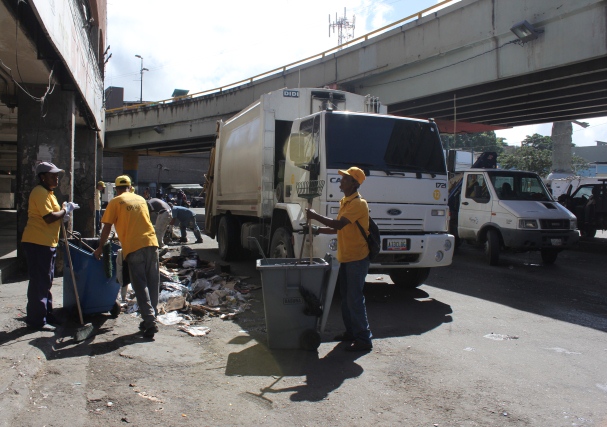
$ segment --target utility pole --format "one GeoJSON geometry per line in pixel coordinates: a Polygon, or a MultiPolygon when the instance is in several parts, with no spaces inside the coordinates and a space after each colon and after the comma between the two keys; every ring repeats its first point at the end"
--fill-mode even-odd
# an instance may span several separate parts
{"type": "Polygon", "coordinates": [[[149,69],[143,67],[143,57],[139,55],[136,55],[134,56],[140,58],[141,63],[140,64],[140,103],[142,103],[142,97],[143,79],[143,75],[144,71],[149,71],[149,69]]]}
{"type": "Polygon", "coordinates": [[[331,29],[335,34],[335,29],[338,28],[338,46],[341,46],[349,40],[354,38],[355,20],[355,16],[354,14],[352,20],[351,24],[346,15],[346,8],[344,8],[344,17],[338,18],[336,12],[336,17],[335,22],[331,23],[331,17],[329,14],[329,38],[331,35],[331,29]]]}

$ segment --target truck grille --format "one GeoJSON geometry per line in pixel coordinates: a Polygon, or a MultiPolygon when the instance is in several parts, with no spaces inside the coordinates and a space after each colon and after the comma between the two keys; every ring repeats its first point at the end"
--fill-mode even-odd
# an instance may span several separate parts
{"type": "Polygon", "coordinates": [[[540,219],[541,228],[545,230],[558,229],[567,229],[567,231],[570,227],[570,222],[569,220],[561,219],[542,219],[541,221],[540,219]]]}

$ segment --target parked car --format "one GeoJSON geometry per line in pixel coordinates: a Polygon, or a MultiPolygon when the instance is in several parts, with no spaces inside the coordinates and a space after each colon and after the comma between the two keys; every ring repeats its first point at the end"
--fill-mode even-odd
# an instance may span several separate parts
{"type": "Polygon", "coordinates": [[[577,217],[578,227],[582,236],[589,237],[594,237],[597,230],[607,230],[607,179],[599,179],[597,183],[581,184],[570,196],[571,190],[571,186],[567,192],[559,197],[559,201],[577,217]]]}
{"type": "Polygon", "coordinates": [[[191,206],[191,207],[196,208],[203,208],[205,205],[205,196],[204,191],[197,196],[192,196],[190,200],[191,206]]]}

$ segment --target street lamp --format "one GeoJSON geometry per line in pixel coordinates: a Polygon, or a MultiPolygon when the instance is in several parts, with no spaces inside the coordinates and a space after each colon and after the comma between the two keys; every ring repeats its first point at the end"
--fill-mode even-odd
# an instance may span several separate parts
{"type": "Polygon", "coordinates": [[[142,96],[143,78],[143,72],[145,71],[149,71],[149,69],[143,67],[143,57],[139,55],[135,55],[135,57],[140,58],[141,63],[140,64],[140,103],[142,103],[142,96]]]}

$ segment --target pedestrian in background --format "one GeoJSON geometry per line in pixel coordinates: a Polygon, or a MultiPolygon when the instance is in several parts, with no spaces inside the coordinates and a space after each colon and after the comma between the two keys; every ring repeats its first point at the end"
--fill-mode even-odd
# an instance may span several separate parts
{"type": "Polygon", "coordinates": [[[164,238],[165,233],[172,219],[172,211],[170,205],[164,201],[160,199],[156,198],[152,198],[147,201],[148,208],[150,213],[155,212],[157,215],[154,226],[155,231],[158,242],[161,249],[165,249],[164,238]]]}
{"type": "Polygon", "coordinates": [[[116,178],[115,182],[117,195],[109,202],[101,221],[103,225],[98,247],[93,254],[97,259],[101,258],[104,245],[108,238],[113,224],[122,247],[123,260],[127,260],[132,287],[135,293],[139,310],[143,320],[140,324],[140,329],[145,337],[153,338],[158,329],[156,322],[160,278],[159,273],[158,244],[145,199],[131,192],[131,179],[126,174],[116,178]]]}
{"type": "Polygon", "coordinates": [[[342,177],[340,184],[340,190],[344,193],[344,197],[340,200],[340,207],[336,220],[320,215],[311,209],[306,209],[307,218],[319,222],[325,226],[318,229],[319,234],[337,234],[337,258],[340,263],[339,277],[342,317],[346,331],[334,338],[339,341],[350,341],[347,351],[370,351],[372,347],[372,335],[368,321],[363,290],[369,265],[369,251],[367,242],[357,225],[358,222],[368,234],[369,224],[369,212],[367,202],[358,194],[358,189],[366,178],[364,172],[356,167],[337,171],[342,177]]]}
{"type": "Polygon", "coordinates": [[[98,236],[100,232],[101,208],[102,200],[101,202],[102,193],[107,185],[102,181],[98,181],[95,192],[94,204],[95,212],[95,236],[98,236]]]}
{"type": "Polygon", "coordinates": [[[197,240],[196,239],[195,243],[202,243],[203,241],[200,230],[197,224],[196,219],[196,215],[193,211],[186,207],[178,206],[172,206],[172,215],[173,219],[171,220],[170,225],[174,225],[177,220],[179,223],[181,234],[180,242],[187,243],[187,227],[192,229],[197,240]]]}
{"type": "Polygon", "coordinates": [[[76,203],[65,202],[62,209],[59,205],[53,190],[59,185],[59,172],[65,172],[49,162],[42,162],[36,166],[36,174],[40,182],[31,192],[28,201],[28,220],[21,241],[27,262],[29,278],[27,294],[26,323],[32,329],[51,332],[55,330],[56,321],[52,312],[52,297],[51,290],[54,273],[56,250],[58,243],[61,220],[69,220],[70,213],[79,207],[76,203]]]}

